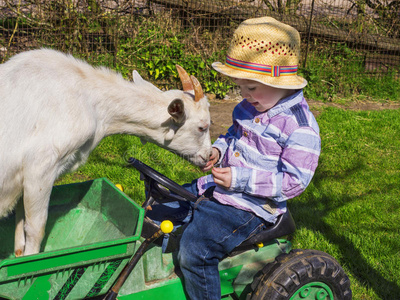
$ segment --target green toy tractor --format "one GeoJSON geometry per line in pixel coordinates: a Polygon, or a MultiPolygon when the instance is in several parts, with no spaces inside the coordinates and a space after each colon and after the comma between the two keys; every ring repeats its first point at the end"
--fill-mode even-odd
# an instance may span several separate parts
{"type": "MultiPolygon", "coordinates": [[[[155,202],[178,200],[195,201],[194,196],[179,185],[138,160],[130,157],[129,165],[139,170],[146,189],[146,200],[143,205],[139,206],[107,179],[103,178],[77,184],[54,186],[51,197],[48,223],[41,253],[24,257],[13,258],[13,241],[14,215],[0,221],[0,299],[169,299],[174,300],[187,299],[174,249],[163,254],[160,244],[163,234],[172,230],[169,222],[163,223],[159,227],[145,216],[146,209],[155,202]]],[[[335,259],[322,251],[292,249],[290,241],[281,238],[295,232],[295,226],[292,216],[288,212],[278,218],[277,223],[242,243],[219,263],[222,299],[284,300],[346,300],[352,298],[349,278],[335,259]]]]}

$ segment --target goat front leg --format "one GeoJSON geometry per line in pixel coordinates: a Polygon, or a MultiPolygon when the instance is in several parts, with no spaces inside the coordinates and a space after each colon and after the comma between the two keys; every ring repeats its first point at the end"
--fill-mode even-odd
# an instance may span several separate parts
{"type": "Polygon", "coordinates": [[[42,177],[42,181],[33,181],[35,185],[24,185],[24,200],[25,222],[25,237],[26,241],[24,255],[37,254],[40,250],[40,246],[44,236],[47,219],[50,196],[54,180],[45,180],[48,178],[42,177]]]}
{"type": "Polygon", "coordinates": [[[25,241],[24,220],[24,210],[23,199],[19,199],[17,203],[16,209],[15,224],[15,237],[14,242],[15,256],[18,257],[23,255],[25,247],[25,241]]]}

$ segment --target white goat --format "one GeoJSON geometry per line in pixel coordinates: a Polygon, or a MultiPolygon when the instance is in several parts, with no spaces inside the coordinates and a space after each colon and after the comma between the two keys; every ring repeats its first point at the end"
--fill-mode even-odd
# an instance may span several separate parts
{"type": "Polygon", "coordinates": [[[86,63],[54,50],[42,49],[18,54],[0,66],[0,218],[9,214],[17,204],[15,243],[15,256],[34,254],[39,252],[47,217],[50,193],[55,180],[63,173],[73,170],[85,162],[91,152],[105,136],[122,133],[135,135],[179,154],[196,165],[204,166],[211,152],[211,144],[209,134],[210,119],[208,102],[196,78],[188,75],[181,67],[177,66],[178,71],[184,87],[184,91],[174,90],[163,92],[150,83],[142,79],[136,71],[133,72],[133,83],[123,79],[121,75],[106,68],[94,68],[86,63]]]}

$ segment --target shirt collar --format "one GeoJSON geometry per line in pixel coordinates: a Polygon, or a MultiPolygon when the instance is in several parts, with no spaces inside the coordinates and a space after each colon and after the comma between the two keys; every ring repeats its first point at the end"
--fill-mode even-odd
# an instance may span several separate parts
{"type": "Polygon", "coordinates": [[[252,106],[248,103],[246,99],[243,100],[242,105],[247,106],[243,111],[247,113],[253,117],[257,117],[264,123],[268,123],[268,120],[273,117],[289,109],[293,106],[299,103],[303,100],[303,90],[301,89],[293,94],[281,100],[272,108],[265,112],[259,112],[252,106]]]}
{"type": "Polygon", "coordinates": [[[303,100],[303,90],[301,89],[295,93],[281,100],[273,107],[266,112],[268,116],[268,118],[271,118],[289,109],[303,100]]]}

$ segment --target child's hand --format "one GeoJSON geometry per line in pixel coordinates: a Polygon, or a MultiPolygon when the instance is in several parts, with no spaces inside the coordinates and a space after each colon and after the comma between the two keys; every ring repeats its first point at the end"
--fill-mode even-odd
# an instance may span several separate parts
{"type": "Polygon", "coordinates": [[[214,182],[219,185],[227,189],[229,189],[231,185],[232,175],[230,166],[225,168],[213,168],[212,170],[212,174],[214,178],[214,182]]]}
{"type": "Polygon", "coordinates": [[[218,162],[220,154],[219,150],[215,149],[217,148],[212,148],[212,153],[210,157],[208,162],[207,162],[206,166],[205,166],[200,169],[204,172],[208,172],[207,171],[211,170],[212,167],[218,162]]]}

